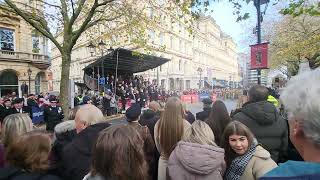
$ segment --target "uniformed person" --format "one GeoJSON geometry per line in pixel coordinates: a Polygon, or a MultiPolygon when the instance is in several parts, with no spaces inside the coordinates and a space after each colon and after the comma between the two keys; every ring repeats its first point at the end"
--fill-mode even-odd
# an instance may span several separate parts
{"type": "Polygon", "coordinates": [[[46,130],[49,131],[54,131],[54,127],[61,122],[64,117],[64,115],[61,107],[57,106],[57,102],[58,102],[56,97],[55,96],[51,96],[49,99],[49,106],[44,109],[44,120],[46,124],[46,130]]]}

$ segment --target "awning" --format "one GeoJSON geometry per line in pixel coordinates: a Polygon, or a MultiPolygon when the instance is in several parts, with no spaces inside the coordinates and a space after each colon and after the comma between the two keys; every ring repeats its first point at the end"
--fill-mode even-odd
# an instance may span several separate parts
{"type": "Polygon", "coordinates": [[[89,75],[92,75],[93,71],[97,74],[98,70],[100,75],[102,75],[102,66],[104,69],[105,74],[109,72],[115,72],[117,63],[117,55],[118,57],[118,74],[130,74],[147,71],[147,70],[156,68],[157,67],[169,61],[169,59],[145,54],[139,53],[129,50],[121,48],[117,48],[113,52],[106,55],[98,59],[84,68],[85,73],[89,75]]]}

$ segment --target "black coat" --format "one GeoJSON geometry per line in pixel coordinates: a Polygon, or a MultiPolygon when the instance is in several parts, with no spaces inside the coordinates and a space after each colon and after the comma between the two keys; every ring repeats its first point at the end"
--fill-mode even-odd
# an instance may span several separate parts
{"type": "MultiPolygon", "coordinates": [[[[13,108],[7,110],[7,115],[16,114],[21,112],[17,111],[17,109],[13,108]]],[[[28,113],[30,115],[28,108],[24,106],[22,109],[22,113],[28,113]]]]}
{"type": "Polygon", "coordinates": [[[54,131],[54,127],[61,122],[64,117],[64,115],[61,107],[58,106],[54,107],[49,106],[44,109],[44,120],[46,124],[46,130],[50,131],[54,131]]]}
{"type": "Polygon", "coordinates": [[[186,111],[185,119],[191,124],[196,120],[194,115],[189,111],[186,111]]]}
{"type": "Polygon", "coordinates": [[[147,126],[152,136],[152,137],[154,141],[154,129],[155,125],[160,118],[160,114],[159,112],[155,112],[149,109],[145,111],[144,111],[142,115],[140,117],[139,123],[143,126],[147,126]]]}
{"type": "Polygon", "coordinates": [[[76,136],[63,150],[62,161],[62,170],[61,174],[62,174],[64,179],[69,180],[82,180],[86,174],[88,174],[90,170],[92,154],[92,149],[97,139],[100,132],[111,125],[108,123],[99,123],[90,126],[85,129],[78,134],[76,136]]]}
{"type": "Polygon", "coordinates": [[[2,123],[4,119],[9,113],[9,109],[5,109],[7,108],[5,107],[4,106],[0,104],[0,122],[2,123]]]}
{"type": "Polygon", "coordinates": [[[60,180],[62,179],[56,176],[47,174],[35,173],[26,172],[20,169],[12,167],[8,167],[0,169],[0,180],[60,180]]]}
{"type": "Polygon", "coordinates": [[[270,152],[272,159],[276,162],[278,161],[279,157],[283,155],[287,151],[288,145],[288,130],[287,125],[284,119],[280,116],[278,111],[275,106],[271,103],[266,101],[259,101],[261,102],[249,103],[242,107],[239,113],[235,114],[232,118],[241,122],[247,126],[253,133],[259,142],[264,148],[270,152]]]}
{"type": "Polygon", "coordinates": [[[196,113],[196,119],[199,120],[204,121],[209,117],[211,110],[211,108],[204,108],[203,111],[196,113]]]}

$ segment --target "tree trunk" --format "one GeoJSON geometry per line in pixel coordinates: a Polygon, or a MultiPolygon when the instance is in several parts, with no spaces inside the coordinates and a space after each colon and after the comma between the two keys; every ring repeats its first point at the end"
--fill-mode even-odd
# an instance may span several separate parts
{"type": "Polygon", "coordinates": [[[68,120],[69,110],[69,78],[70,70],[71,56],[71,52],[63,52],[62,55],[62,59],[61,68],[62,68],[61,72],[60,89],[60,100],[64,114],[64,120],[68,120]]]}

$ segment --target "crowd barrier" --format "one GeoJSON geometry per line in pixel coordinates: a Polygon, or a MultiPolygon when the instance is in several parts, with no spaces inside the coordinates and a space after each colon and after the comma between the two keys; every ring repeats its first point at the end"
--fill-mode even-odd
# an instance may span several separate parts
{"type": "Polygon", "coordinates": [[[201,93],[203,94],[196,95],[192,94],[194,95],[182,95],[181,97],[181,101],[185,103],[195,103],[200,102],[204,99],[207,98],[211,98],[211,99],[214,103],[217,99],[217,95],[215,94],[210,95],[209,93],[201,93]]]}

